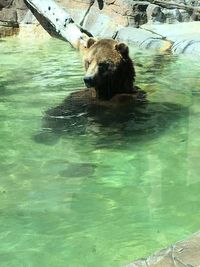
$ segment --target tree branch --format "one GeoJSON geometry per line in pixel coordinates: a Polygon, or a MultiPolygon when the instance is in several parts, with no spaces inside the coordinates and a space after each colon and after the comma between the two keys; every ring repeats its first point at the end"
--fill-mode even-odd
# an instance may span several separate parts
{"type": "Polygon", "coordinates": [[[51,35],[57,38],[63,39],[69,42],[73,47],[78,48],[84,47],[87,39],[92,35],[75,23],[71,17],[63,8],[58,5],[52,0],[47,0],[43,1],[39,0],[25,0],[25,2],[34,15],[46,31],[51,35]]]}

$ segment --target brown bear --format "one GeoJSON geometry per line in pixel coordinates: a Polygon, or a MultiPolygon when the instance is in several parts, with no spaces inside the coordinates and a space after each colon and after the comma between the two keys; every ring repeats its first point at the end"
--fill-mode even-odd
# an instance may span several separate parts
{"type": "Polygon", "coordinates": [[[134,86],[135,76],[135,69],[132,61],[129,55],[129,49],[127,45],[123,43],[116,41],[112,39],[104,39],[97,41],[92,38],[89,38],[84,52],[84,62],[86,73],[84,79],[85,84],[88,89],[83,90],[73,93],[70,98],[75,99],[82,102],[81,99],[84,101],[88,100],[91,105],[104,105],[110,107],[129,104],[133,104],[137,102],[145,101],[145,92],[140,89],[136,86],[134,86]]]}
{"type": "Polygon", "coordinates": [[[120,123],[133,118],[133,109],[138,106],[137,103],[145,103],[145,94],[141,89],[134,85],[135,77],[135,71],[133,63],[129,56],[129,50],[126,44],[110,39],[103,39],[96,42],[93,38],[89,38],[83,54],[86,73],[84,79],[85,84],[88,88],[73,92],[58,106],[47,111],[45,119],[47,123],[47,128],[52,128],[56,131],[68,131],[72,126],[77,129],[81,126],[87,126],[94,122],[102,125],[111,127],[112,123],[120,123]]]}
{"type": "Polygon", "coordinates": [[[129,56],[129,50],[127,45],[123,43],[118,43],[117,41],[110,39],[103,39],[99,41],[95,41],[94,39],[90,38],[87,43],[86,52],[85,50],[84,60],[86,72],[84,79],[86,86],[90,88],[93,87],[96,92],[96,97],[100,100],[111,100],[115,95],[120,94],[129,94],[136,93],[136,91],[133,87],[133,83],[135,79],[135,70],[132,61],[129,56]]]}

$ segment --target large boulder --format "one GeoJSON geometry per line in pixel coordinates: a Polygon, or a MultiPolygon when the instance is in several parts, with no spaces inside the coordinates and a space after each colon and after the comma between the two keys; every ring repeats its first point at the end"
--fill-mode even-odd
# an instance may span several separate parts
{"type": "Polygon", "coordinates": [[[12,8],[3,8],[0,12],[0,21],[5,22],[13,22],[14,24],[17,23],[17,13],[16,9],[12,8]]]}
{"type": "Polygon", "coordinates": [[[0,0],[0,9],[3,8],[8,7],[12,4],[13,0],[0,0]]]}
{"type": "Polygon", "coordinates": [[[146,10],[149,3],[148,1],[144,1],[122,0],[82,0],[83,1],[75,0],[55,0],[60,4],[68,10],[77,22],[83,21],[85,18],[87,21],[87,17],[89,17],[87,25],[94,22],[91,18],[95,12],[96,16],[100,21],[109,19],[110,20],[117,25],[124,26],[130,26],[137,27],[147,22],[146,10]],[[100,15],[103,18],[99,18],[100,15]]]}
{"type": "Polygon", "coordinates": [[[149,4],[146,11],[147,15],[147,19],[149,23],[164,23],[166,19],[166,18],[163,12],[162,13],[162,8],[158,5],[153,4],[149,4]]]}
{"type": "Polygon", "coordinates": [[[159,35],[155,33],[141,29],[134,28],[130,27],[124,27],[119,30],[117,36],[115,37],[119,40],[122,40],[128,43],[137,45],[138,46],[142,48],[148,48],[155,49],[161,51],[165,51],[170,49],[172,45],[172,43],[168,41],[164,40],[163,40],[162,36],[159,35]]]}
{"type": "Polygon", "coordinates": [[[157,24],[151,25],[150,24],[142,25],[141,28],[154,33],[161,36],[163,39],[167,39],[173,43],[172,50],[173,54],[182,54],[180,53],[192,55],[193,54],[199,54],[200,52],[200,22],[189,22],[187,23],[169,24],[155,25],[157,24]]]}
{"type": "Polygon", "coordinates": [[[0,21],[6,22],[6,21],[15,23],[19,23],[22,21],[28,10],[28,9],[23,0],[7,0],[9,1],[4,0],[0,0],[0,9],[1,7],[0,14],[0,21]]]}
{"type": "Polygon", "coordinates": [[[132,9],[129,11],[131,11],[128,17],[129,25],[129,26],[138,27],[143,24],[147,23],[147,12],[146,12],[148,7],[150,3],[147,1],[133,1],[132,5],[132,9]]]}

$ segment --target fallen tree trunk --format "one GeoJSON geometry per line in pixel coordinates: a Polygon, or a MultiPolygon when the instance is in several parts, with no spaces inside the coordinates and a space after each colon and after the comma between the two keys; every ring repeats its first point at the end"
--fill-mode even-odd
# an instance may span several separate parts
{"type": "Polygon", "coordinates": [[[74,47],[80,49],[85,46],[86,40],[92,35],[83,29],[73,21],[71,17],[63,8],[58,5],[52,0],[44,0],[46,1],[38,0],[25,0],[25,2],[34,15],[46,31],[52,36],[63,39],[67,41],[74,47]]]}

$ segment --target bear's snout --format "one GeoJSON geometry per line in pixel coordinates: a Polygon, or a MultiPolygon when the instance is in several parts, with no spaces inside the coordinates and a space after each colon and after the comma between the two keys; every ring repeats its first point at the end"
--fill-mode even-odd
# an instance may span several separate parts
{"type": "Polygon", "coordinates": [[[95,80],[94,76],[85,76],[84,78],[84,82],[87,88],[90,88],[95,86],[95,80]]]}

